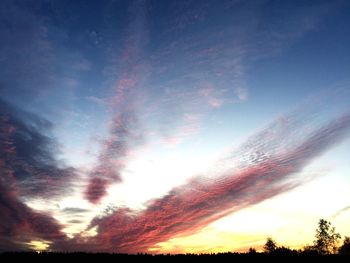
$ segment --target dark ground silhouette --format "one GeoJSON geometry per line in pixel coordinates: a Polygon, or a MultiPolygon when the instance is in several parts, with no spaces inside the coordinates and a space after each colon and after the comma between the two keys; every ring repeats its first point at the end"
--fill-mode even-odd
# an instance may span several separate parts
{"type": "Polygon", "coordinates": [[[23,260],[31,262],[31,260],[36,262],[41,261],[50,262],[54,262],[54,260],[82,260],[96,262],[97,260],[100,262],[112,262],[127,260],[131,261],[134,260],[147,260],[164,262],[173,261],[179,262],[186,260],[196,261],[197,260],[202,262],[206,260],[231,261],[229,262],[242,260],[246,261],[253,260],[265,261],[266,260],[270,261],[274,259],[280,260],[291,259],[293,262],[305,259],[306,260],[317,260],[318,262],[323,259],[328,262],[345,259],[350,258],[347,256],[337,254],[323,255],[312,253],[300,253],[296,251],[292,252],[284,253],[286,251],[280,251],[275,254],[267,253],[230,253],[232,252],[224,253],[200,254],[159,254],[155,255],[147,254],[119,254],[97,253],[83,253],[79,252],[75,253],[64,253],[44,252],[40,253],[32,252],[16,252],[14,253],[8,252],[0,254],[0,260],[4,262],[19,260],[23,260]]]}

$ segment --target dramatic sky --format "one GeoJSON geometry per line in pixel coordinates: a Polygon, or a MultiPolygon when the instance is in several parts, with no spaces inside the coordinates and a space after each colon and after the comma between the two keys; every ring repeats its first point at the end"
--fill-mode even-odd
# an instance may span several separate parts
{"type": "Polygon", "coordinates": [[[274,1],[206,0],[187,1],[163,0],[84,0],[1,0],[0,8],[0,251],[27,250],[172,253],[191,252],[245,251],[250,247],[260,248],[269,235],[279,243],[294,248],[311,244],[319,218],[329,219],[342,235],[350,235],[350,1],[274,1]]]}

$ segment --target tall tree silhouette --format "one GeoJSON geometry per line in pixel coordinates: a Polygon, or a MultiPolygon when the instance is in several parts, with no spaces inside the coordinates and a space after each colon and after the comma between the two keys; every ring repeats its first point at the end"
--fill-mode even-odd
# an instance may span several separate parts
{"type": "Polygon", "coordinates": [[[248,253],[251,254],[257,254],[257,252],[255,248],[250,247],[248,253]]]}
{"type": "Polygon", "coordinates": [[[350,237],[344,237],[344,240],[342,245],[339,249],[339,254],[344,255],[350,255],[350,237]]]}
{"type": "Polygon", "coordinates": [[[264,252],[267,253],[271,254],[272,253],[276,251],[277,245],[275,241],[270,237],[268,237],[264,246],[264,252]]]}
{"type": "Polygon", "coordinates": [[[335,227],[332,226],[330,222],[324,219],[320,219],[318,223],[318,228],[316,229],[316,233],[315,237],[316,239],[314,242],[314,246],[318,253],[321,254],[332,254],[336,253],[338,240],[341,238],[340,234],[335,232],[335,227]]]}

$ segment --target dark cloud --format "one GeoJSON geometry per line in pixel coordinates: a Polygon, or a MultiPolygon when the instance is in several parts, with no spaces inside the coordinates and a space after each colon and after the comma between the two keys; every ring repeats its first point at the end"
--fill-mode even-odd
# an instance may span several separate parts
{"type": "Polygon", "coordinates": [[[0,209],[1,213],[0,222],[0,250],[23,250],[28,248],[26,243],[34,239],[38,238],[53,242],[65,239],[65,235],[61,230],[62,226],[53,218],[49,215],[34,210],[24,204],[21,200],[29,197],[35,197],[46,198],[59,195],[65,193],[69,187],[69,183],[74,175],[74,170],[58,162],[55,158],[57,151],[57,145],[49,134],[52,127],[51,123],[37,116],[19,109],[0,100],[0,209]]]}
{"type": "Polygon", "coordinates": [[[91,177],[88,183],[85,193],[85,198],[92,203],[96,204],[104,197],[107,192],[107,187],[113,183],[117,183],[121,181],[120,173],[125,166],[131,149],[142,142],[142,132],[139,128],[137,119],[131,110],[129,111],[125,110],[121,113],[116,115],[111,125],[109,138],[103,141],[102,148],[98,158],[96,167],[89,173],[91,177]]]}
{"type": "Polygon", "coordinates": [[[56,196],[69,189],[69,181],[74,177],[74,169],[66,166],[55,159],[55,155],[59,152],[57,144],[50,134],[52,123],[33,114],[23,111],[0,100],[0,136],[1,140],[0,157],[2,169],[2,181],[9,187],[15,187],[20,193],[20,195],[32,197],[39,196],[56,196]]]}
{"type": "Polygon", "coordinates": [[[26,243],[34,239],[44,239],[53,242],[58,242],[58,240],[65,240],[65,234],[61,231],[62,227],[56,220],[49,215],[33,210],[21,202],[18,197],[16,192],[8,189],[8,187],[4,185],[4,181],[2,179],[0,185],[0,209],[1,213],[0,222],[0,251],[10,251],[27,250],[28,246],[26,243]]]}
{"type": "Polygon", "coordinates": [[[68,207],[66,208],[65,208],[61,210],[63,213],[72,214],[79,214],[89,212],[89,211],[90,210],[81,208],[73,207],[68,207]]]}
{"type": "Polygon", "coordinates": [[[106,189],[109,183],[107,180],[104,180],[100,178],[95,178],[97,177],[93,178],[89,181],[88,187],[86,190],[85,195],[87,199],[88,200],[92,203],[98,203],[103,196],[107,193],[107,190],[106,189]]]}
{"type": "Polygon", "coordinates": [[[68,223],[73,224],[80,224],[84,222],[82,220],[74,219],[69,221],[68,222],[68,223]]]}

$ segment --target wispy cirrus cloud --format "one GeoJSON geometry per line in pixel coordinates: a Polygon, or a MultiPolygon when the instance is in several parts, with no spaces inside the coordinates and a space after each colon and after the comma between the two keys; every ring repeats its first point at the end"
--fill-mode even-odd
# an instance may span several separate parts
{"type": "Polygon", "coordinates": [[[121,181],[121,172],[125,166],[131,149],[141,143],[143,138],[142,130],[139,129],[137,118],[134,114],[133,110],[127,111],[125,108],[124,111],[114,117],[110,126],[110,133],[108,138],[103,141],[102,148],[98,156],[97,163],[96,165],[90,173],[90,178],[85,194],[86,199],[93,203],[98,203],[107,192],[107,187],[113,183],[117,183],[121,181]]]}
{"type": "Polygon", "coordinates": [[[0,44],[0,65],[4,70],[0,73],[1,91],[2,97],[10,100],[27,104],[36,103],[36,105],[44,106],[52,110],[54,105],[45,104],[45,100],[54,95],[57,102],[59,99],[62,105],[65,100],[67,102],[76,95],[74,89],[83,82],[81,75],[91,69],[92,63],[81,51],[69,49],[61,45],[66,39],[68,30],[64,30],[56,25],[57,14],[54,9],[54,4],[46,6],[44,2],[30,3],[24,5],[18,2],[5,0],[0,3],[0,19],[1,21],[0,32],[3,38],[0,44]],[[40,8],[45,8],[52,13],[51,17],[47,16],[40,12],[40,8]],[[21,96],[17,95],[21,92],[21,96]]]}
{"type": "Polygon", "coordinates": [[[323,19],[337,4],[323,4],[319,6],[302,5],[294,8],[290,13],[276,5],[274,12],[266,8],[267,3],[246,3],[238,1],[226,3],[219,7],[209,2],[196,3],[194,2],[151,5],[149,13],[153,20],[151,24],[161,28],[162,34],[155,35],[151,25],[148,31],[150,44],[148,62],[150,69],[148,82],[145,83],[152,95],[146,94],[146,112],[158,120],[160,135],[171,144],[178,144],[182,143],[183,132],[186,121],[181,117],[185,114],[201,115],[198,119],[196,133],[201,130],[202,120],[212,111],[249,100],[249,73],[253,62],[272,56],[279,52],[309,32],[316,29],[323,19]],[[158,21],[157,16],[151,14],[159,12],[158,8],[167,15],[166,21],[158,21]],[[157,44],[152,45],[153,38],[157,40],[157,44]],[[153,90],[157,90],[157,94],[152,94],[153,90]],[[211,19],[216,22],[211,24],[211,19]],[[163,113],[160,117],[159,110],[163,113]]]}
{"type": "Polygon", "coordinates": [[[349,211],[350,210],[350,206],[345,206],[347,207],[344,207],[336,212],[333,216],[332,214],[332,218],[336,218],[337,217],[343,213],[349,211]]]}
{"type": "MultiPolygon", "coordinates": [[[[143,130],[140,128],[136,111],[137,112],[140,106],[136,101],[138,98],[137,93],[146,76],[145,67],[144,63],[139,63],[139,60],[142,56],[144,43],[147,38],[147,33],[144,24],[146,23],[145,4],[144,0],[140,2],[131,4],[129,9],[130,21],[128,29],[126,31],[124,48],[121,52],[121,62],[115,63],[108,67],[108,71],[116,70],[113,75],[120,74],[116,79],[114,87],[113,96],[109,102],[110,108],[114,115],[112,118],[109,129],[109,136],[103,143],[101,151],[98,157],[96,166],[91,172],[89,181],[85,193],[85,198],[92,203],[96,204],[106,195],[108,186],[121,181],[121,172],[125,166],[130,149],[142,142],[143,130]]],[[[90,97],[90,99],[101,105],[101,100],[94,97],[90,97]]]]}
{"type": "Polygon", "coordinates": [[[201,117],[200,115],[190,114],[184,114],[183,118],[182,119],[182,124],[177,127],[174,132],[171,133],[163,136],[162,141],[163,142],[165,146],[173,147],[181,143],[185,140],[195,135],[199,132],[200,126],[201,117]]]}

